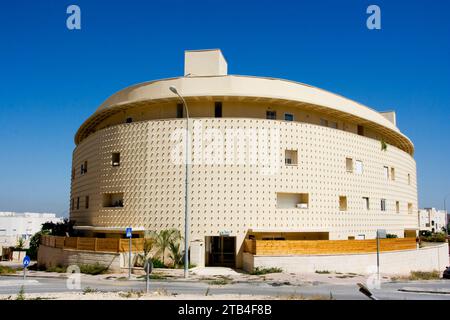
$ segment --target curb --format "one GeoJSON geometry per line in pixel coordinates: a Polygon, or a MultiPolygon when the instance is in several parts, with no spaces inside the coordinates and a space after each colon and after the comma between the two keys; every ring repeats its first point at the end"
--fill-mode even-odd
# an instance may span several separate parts
{"type": "Polygon", "coordinates": [[[397,290],[403,292],[420,293],[439,294],[450,294],[450,289],[433,289],[419,288],[409,287],[405,287],[397,290]]]}

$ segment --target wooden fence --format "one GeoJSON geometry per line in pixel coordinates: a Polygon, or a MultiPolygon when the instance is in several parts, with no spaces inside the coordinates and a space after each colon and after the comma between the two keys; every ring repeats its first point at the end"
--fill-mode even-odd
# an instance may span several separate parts
{"type": "MultiPolygon", "coordinates": [[[[43,235],[40,242],[44,246],[67,249],[73,249],[85,251],[112,252],[128,252],[129,248],[129,239],[113,238],[99,238],[77,237],[61,237],[57,236],[43,235]]],[[[132,251],[137,252],[143,251],[144,239],[142,238],[132,238],[132,251]]]]}
{"type": "MultiPolygon", "coordinates": [[[[329,254],[369,253],[376,252],[377,248],[376,239],[368,240],[250,240],[246,239],[244,242],[244,251],[256,255],[306,255],[329,254]]],[[[380,239],[380,251],[412,250],[417,247],[415,238],[396,238],[392,239],[380,239]]]]}

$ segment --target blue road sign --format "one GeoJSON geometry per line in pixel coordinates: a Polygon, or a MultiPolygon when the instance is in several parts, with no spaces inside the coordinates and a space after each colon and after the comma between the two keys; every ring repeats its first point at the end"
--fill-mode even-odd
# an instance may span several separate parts
{"type": "Polygon", "coordinates": [[[30,258],[29,256],[25,256],[23,260],[23,265],[25,269],[30,263],[30,258]]]}
{"type": "Polygon", "coordinates": [[[126,228],[126,236],[127,238],[131,238],[132,236],[132,228],[130,227],[128,228],[126,228]]]}

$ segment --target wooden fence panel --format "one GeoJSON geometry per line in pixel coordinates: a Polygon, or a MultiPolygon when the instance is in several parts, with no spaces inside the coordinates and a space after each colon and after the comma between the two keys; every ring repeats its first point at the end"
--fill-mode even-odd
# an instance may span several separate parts
{"type": "MultiPolygon", "coordinates": [[[[143,251],[144,238],[133,238],[132,241],[132,252],[139,252],[143,251]]],[[[128,252],[129,250],[129,239],[120,239],[120,244],[119,251],[122,252],[128,252]]]]}
{"type": "Polygon", "coordinates": [[[64,247],[67,248],[73,249],[77,249],[77,237],[67,237],[66,239],[65,237],[65,242],[64,247]]]}
{"type": "Polygon", "coordinates": [[[79,236],[77,249],[82,250],[86,250],[95,251],[95,238],[86,238],[80,237],[79,236]]]}
{"type": "MultiPolygon", "coordinates": [[[[302,255],[327,254],[365,253],[376,252],[377,248],[376,239],[369,240],[277,240],[246,240],[244,246],[244,251],[259,255],[293,255],[297,254],[302,255]]],[[[380,239],[380,251],[410,250],[416,248],[416,243],[414,238],[404,238],[400,239],[380,239]]]]}
{"type": "Polygon", "coordinates": [[[65,237],[57,236],[59,237],[55,237],[55,247],[58,248],[64,248],[65,237]]]}
{"type": "Polygon", "coordinates": [[[97,246],[96,251],[113,252],[119,252],[119,245],[120,239],[110,238],[97,238],[97,246]]]}

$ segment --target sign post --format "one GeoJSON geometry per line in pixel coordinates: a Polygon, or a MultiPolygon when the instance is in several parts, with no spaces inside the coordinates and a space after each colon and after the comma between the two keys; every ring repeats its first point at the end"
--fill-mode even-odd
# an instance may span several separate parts
{"type": "Polygon", "coordinates": [[[144,268],[146,271],[146,293],[150,292],[149,291],[149,277],[152,271],[153,267],[152,261],[150,258],[145,261],[144,268]]]}
{"type": "Polygon", "coordinates": [[[28,266],[30,263],[30,257],[26,255],[23,260],[23,279],[25,283],[26,277],[26,270],[28,266]]]}
{"type": "Polygon", "coordinates": [[[380,238],[386,238],[386,230],[380,229],[378,229],[376,234],[377,250],[377,278],[378,284],[380,281],[380,238]]]}
{"type": "Polygon", "coordinates": [[[133,228],[129,227],[127,228],[126,229],[126,237],[129,238],[129,269],[128,278],[131,279],[131,260],[132,242],[132,229],[133,228]]]}

